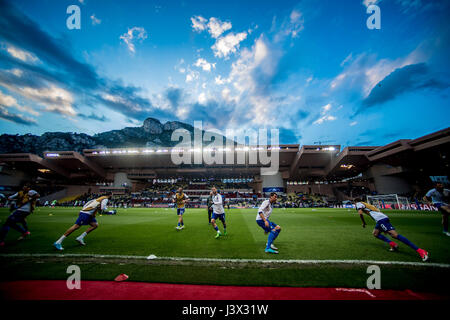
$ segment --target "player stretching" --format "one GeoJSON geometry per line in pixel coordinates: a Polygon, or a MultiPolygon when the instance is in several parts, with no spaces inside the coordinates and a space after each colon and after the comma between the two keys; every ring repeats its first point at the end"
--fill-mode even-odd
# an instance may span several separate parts
{"type": "Polygon", "coordinates": [[[86,225],[90,226],[85,232],[75,239],[78,243],[84,246],[87,244],[84,241],[85,236],[94,230],[98,227],[98,223],[95,216],[98,211],[102,211],[107,209],[106,205],[110,196],[111,195],[106,195],[89,201],[84,205],[82,209],[79,213],[79,216],[74,225],[67,230],[53,245],[56,249],[60,251],[64,250],[62,246],[63,240],[76,230],[80,228],[81,226],[86,225]]]}
{"type": "Polygon", "coordinates": [[[392,238],[397,239],[407,245],[413,249],[419,254],[423,261],[428,261],[428,252],[418,247],[407,239],[407,238],[397,233],[394,228],[391,224],[388,217],[384,214],[376,207],[365,202],[362,202],[361,199],[355,199],[356,207],[361,219],[363,228],[365,228],[366,224],[363,214],[369,215],[376,223],[375,227],[373,231],[373,235],[377,238],[389,244],[390,248],[390,251],[394,251],[398,250],[398,245],[380,233],[383,232],[388,233],[392,238]]]}
{"type": "Polygon", "coordinates": [[[212,198],[213,206],[212,204],[213,211],[212,216],[211,223],[213,227],[216,231],[217,232],[215,238],[218,239],[222,234],[219,229],[216,223],[216,219],[218,219],[222,221],[223,226],[224,230],[223,235],[227,235],[225,217],[225,212],[223,206],[223,201],[222,197],[215,187],[213,187],[212,190],[212,198]]]}
{"type": "Polygon", "coordinates": [[[176,229],[180,230],[184,229],[184,226],[183,215],[185,211],[185,205],[187,201],[189,198],[184,192],[183,194],[183,189],[180,187],[175,195],[173,200],[177,207],[178,223],[176,229]]]}
{"type": "Polygon", "coordinates": [[[423,199],[426,203],[430,203],[431,200],[433,204],[441,213],[442,217],[443,232],[446,236],[450,236],[450,232],[448,230],[448,216],[450,212],[450,208],[448,204],[448,198],[450,191],[449,189],[444,189],[444,188],[442,183],[436,183],[435,187],[427,192],[423,199]]]}
{"type": "Polygon", "coordinates": [[[273,205],[277,200],[277,193],[271,193],[269,199],[264,201],[258,209],[258,213],[256,217],[256,221],[259,226],[265,231],[265,234],[269,233],[268,240],[266,246],[265,253],[271,253],[278,254],[278,249],[273,244],[273,242],[278,236],[281,231],[281,227],[273,222],[269,221],[269,219],[273,209],[273,205]]]}
{"type": "Polygon", "coordinates": [[[28,230],[28,226],[26,221],[26,217],[31,214],[34,210],[36,204],[36,200],[41,196],[37,192],[31,189],[30,185],[25,184],[22,189],[22,190],[13,195],[8,198],[10,200],[15,200],[17,205],[17,209],[9,216],[0,231],[0,247],[4,247],[5,243],[4,241],[8,232],[11,227],[22,234],[18,240],[21,240],[30,235],[30,233],[28,230]],[[23,225],[21,227],[19,223],[23,225]]]}

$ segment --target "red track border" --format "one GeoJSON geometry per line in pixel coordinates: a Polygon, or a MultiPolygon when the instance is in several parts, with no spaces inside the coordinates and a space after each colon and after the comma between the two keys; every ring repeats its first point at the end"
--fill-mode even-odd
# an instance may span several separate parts
{"type": "Polygon", "coordinates": [[[64,280],[27,280],[25,281],[18,281],[0,282],[0,297],[5,300],[438,300],[449,299],[450,297],[433,293],[414,292],[410,290],[373,290],[350,288],[261,287],[199,285],[133,282],[127,281],[123,282],[107,281],[81,281],[81,289],[68,289],[64,280]]]}

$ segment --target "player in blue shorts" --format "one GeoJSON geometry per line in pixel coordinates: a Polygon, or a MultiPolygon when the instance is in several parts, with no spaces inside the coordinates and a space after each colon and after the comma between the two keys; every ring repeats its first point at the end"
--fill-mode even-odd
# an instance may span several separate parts
{"type": "Polygon", "coordinates": [[[269,199],[264,201],[258,209],[258,213],[256,217],[256,221],[259,226],[264,230],[265,234],[269,234],[267,243],[266,244],[265,252],[268,253],[278,254],[278,248],[275,247],[273,243],[278,236],[281,231],[281,227],[273,222],[272,223],[269,219],[273,209],[273,205],[277,200],[277,193],[271,193],[269,199]]]}
{"type": "Polygon", "coordinates": [[[58,251],[63,251],[62,242],[67,237],[72,233],[84,225],[89,225],[88,229],[78,237],[75,240],[80,244],[84,246],[87,244],[84,241],[85,236],[94,230],[98,228],[98,223],[95,218],[96,212],[107,210],[107,202],[111,195],[106,195],[89,201],[84,205],[82,209],[79,213],[79,216],[74,225],[67,230],[53,245],[58,251]]]}
{"type": "Polygon", "coordinates": [[[398,244],[390,240],[385,236],[381,234],[383,232],[389,234],[392,238],[397,239],[410,247],[414,250],[419,254],[423,261],[428,261],[428,252],[418,247],[407,239],[407,238],[397,233],[395,229],[391,224],[388,217],[379,210],[379,209],[372,205],[361,201],[361,199],[355,199],[356,210],[357,210],[360,216],[362,223],[362,227],[365,228],[366,224],[364,218],[364,214],[369,215],[376,223],[373,234],[376,238],[388,243],[390,247],[390,251],[394,251],[398,250],[398,244]]]}
{"type": "Polygon", "coordinates": [[[226,227],[227,227],[225,219],[225,213],[223,205],[223,199],[221,195],[214,186],[212,189],[212,205],[213,211],[211,221],[212,226],[216,230],[216,234],[215,238],[218,239],[222,234],[219,229],[216,223],[217,219],[221,220],[223,225],[224,230],[223,235],[227,235],[226,227]]]}
{"type": "Polygon", "coordinates": [[[178,219],[178,223],[176,227],[177,230],[181,230],[184,229],[184,224],[183,215],[185,211],[185,205],[189,198],[183,191],[184,190],[180,187],[176,193],[174,197],[173,202],[175,203],[177,210],[178,219]]]}
{"type": "Polygon", "coordinates": [[[22,234],[21,235],[18,240],[22,240],[25,238],[30,236],[30,234],[26,220],[27,216],[31,214],[34,210],[36,203],[37,199],[40,197],[39,193],[34,190],[32,190],[30,184],[25,184],[22,189],[22,190],[13,195],[8,198],[11,201],[16,201],[16,208],[13,212],[7,219],[0,231],[0,247],[3,247],[5,244],[5,239],[11,227],[22,234]],[[21,224],[22,226],[18,225],[21,224]]]}
{"type": "Polygon", "coordinates": [[[448,218],[450,211],[450,207],[448,203],[449,193],[450,195],[450,189],[445,189],[442,183],[436,183],[434,188],[427,192],[423,199],[425,202],[430,204],[430,202],[441,212],[442,216],[443,234],[450,237],[450,233],[448,230],[448,218]]]}

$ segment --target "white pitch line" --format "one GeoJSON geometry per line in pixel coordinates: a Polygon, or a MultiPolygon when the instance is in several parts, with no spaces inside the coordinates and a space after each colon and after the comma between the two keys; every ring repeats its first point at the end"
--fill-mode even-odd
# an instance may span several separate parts
{"type": "Polygon", "coordinates": [[[249,263],[272,263],[279,264],[283,263],[290,264],[345,264],[362,265],[366,264],[381,265],[395,265],[404,266],[427,267],[450,268],[450,264],[438,263],[416,262],[390,261],[362,260],[297,260],[293,259],[285,260],[263,259],[232,259],[210,258],[177,257],[152,257],[151,259],[147,256],[121,255],[82,254],[32,254],[21,253],[17,254],[0,254],[0,257],[37,258],[51,257],[56,258],[60,257],[75,258],[95,258],[118,259],[131,259],[152,260],[157,260],[162,261],[167,260],[171,261],[212,262],[249,263]]]}

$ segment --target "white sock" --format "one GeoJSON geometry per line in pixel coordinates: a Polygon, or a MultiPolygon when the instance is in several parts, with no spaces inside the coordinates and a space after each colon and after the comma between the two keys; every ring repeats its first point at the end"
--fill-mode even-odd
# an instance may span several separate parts
{"type": "Polygon", "coordinates": [[[61,244],[66,237],[67,236],[63,235],[56,241],[56,243],[61,244]]]}
{"type": "Polygon", "coordinates": [[[84,237],[88,234],[85,232],[81,234],[77,239],[84,239],[84,237]]]}

